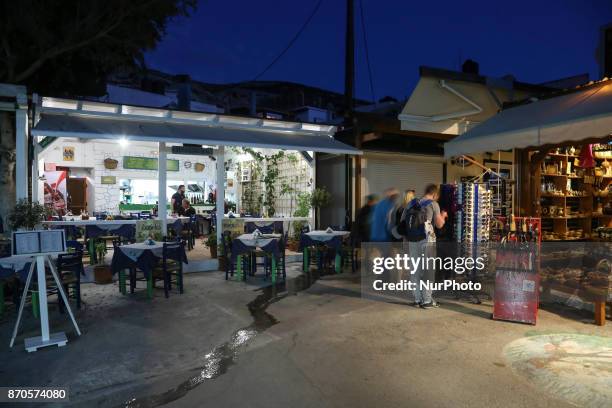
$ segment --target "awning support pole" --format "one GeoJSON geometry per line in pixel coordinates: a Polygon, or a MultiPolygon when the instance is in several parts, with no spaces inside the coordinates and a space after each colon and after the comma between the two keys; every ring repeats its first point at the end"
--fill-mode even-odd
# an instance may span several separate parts
{"type": "Polygon", "coordinates": [[[167,236],[167,197],[166,193],[167,177],[167,159],[166,146],[165,142],[159,142],[158,147],[158,198],[159,196],[158,205],[158,216],[162,223],[162,235],[167,236]]]}
{"type": "Polygon", "coordinates": [[[224,146],[219,146],[216,155],[216,169],[217,173],[216,177],[217,181],[216,198],[216,232],[218,245],[221,245],[222,241],[223,227],[225,194],[224,188],[225,184],[226,172],[225,174],[224,146]]]}
{"type": "Polygon", "coordinates": [[[19,95],[18,97],[19,108],[15,111],[16,129],[16,166],[15,170],[16,178],[16,201],[28,198],[28,124],[27,99],[24,108],[19,101],[19,95]]]}
{"type": "Polygon", "coordinates": [[[496,172],[490,168],[483,165],[467,156],[463,155],[459,156],[464,160],[473,164],[480,168],[486,172],[488,172],[500,178],[503,177],[497,172],[496,172]]]}

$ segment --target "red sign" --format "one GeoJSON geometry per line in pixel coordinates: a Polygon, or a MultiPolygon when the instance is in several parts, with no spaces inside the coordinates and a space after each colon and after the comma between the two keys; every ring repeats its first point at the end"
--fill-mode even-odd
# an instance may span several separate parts
{"type": "Polygon", "coordinates": [[[535,325],[537,320],[539,291],[539,275],[533,272],[498,269],[496,272],[494,298],[494,302],[493,319],[527,323],[535,325]]]}

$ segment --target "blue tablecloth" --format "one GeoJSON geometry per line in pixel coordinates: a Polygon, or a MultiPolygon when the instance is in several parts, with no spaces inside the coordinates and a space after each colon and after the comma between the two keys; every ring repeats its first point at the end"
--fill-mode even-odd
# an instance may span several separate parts
{"type": "Polygon", "coordinates": [[[0,258],[0,279],[5,279],[16,275],[20,280],[25,281],[27,277],[31,264],[34,261],[30,258],[22,258],[9,257],[7,258],[0,258]]]}
{"type": "Polygon", "coordinates": [[[113,224],[107,226],[89,225],[85,227],[86,232],[85,233],[86,238],[94,238],[105,235],[114,235],[122,237],[128,239],[134,239],[135,235],[135,226],[131,224],[125,224],[121,225],[119,224],[111,225],[113,224]]]}
{"type": "Polygon", "coordinates": [[[280,249],[279,245],[280,241],[280,238],[266,238],[259,240],[256,239],[254,243],[249,244],[238,238],[232,239],[232,245],[231,256],[232,262],[236,261],[237,256],[247,254],[257,249],[258,248],[265,252],[273,255],[277,260],[280,255],[280,249]],[[262,245],[263,241],[266,243],[262,245]]]}
{"type": "MultiPolygon", "coordinates": [[[[111,263],[111,267],[113,274],[115,274],[122,270],[127,269],[137,268],[144,272],[143,273],[146,279],[149,275],[158,263],[161,258],[161,253],[158,246],[154,249],[143,249],[135,259],[122,251],[121,245],[117,250],[114,251],[111,263]]],[[[185,264],[188,264],[186,253],[183,253],[182,257],[185,264]]],[[[130,247],[128,244],[126,247],[130,247]]]]}
{"type": "Polygon", "coordinates": [[[283,221],[245,221],[245,233],[251,233],[258,229],[262,233],[266,234],[271,233],[284,233],[283,221]]]}
{"type": "Polygon", "coordinates": [[[306,247],[324,245],[330,248],[332,248],[338,251],[342,248],[343,236],[334,236],[329,239],[324,241],[318,240],[303,233],[301,236],[299,248],[301,252],[306,247]]]}

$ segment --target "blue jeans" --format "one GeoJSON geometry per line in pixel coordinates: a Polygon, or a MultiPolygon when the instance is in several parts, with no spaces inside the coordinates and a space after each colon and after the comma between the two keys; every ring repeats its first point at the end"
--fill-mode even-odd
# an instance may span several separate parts
{"type": "MultiPolygon", "coordinates": [[[[433,261],[428,269],[427,265],[423,265],[425,258],[420,265],[414,271],[410,271],[410,281],[414,284],[415,288],[413,291],[414,301],[420,303],[428,303],[433,302],[432,290],[421,286],[424,283],[434,284],[435,278],[435,269],[433,261]]],[[[409,242],[409,255],[413,258],[419,258],[436,257],[436,243],[426,240],[415,242],[409,242]]]]}

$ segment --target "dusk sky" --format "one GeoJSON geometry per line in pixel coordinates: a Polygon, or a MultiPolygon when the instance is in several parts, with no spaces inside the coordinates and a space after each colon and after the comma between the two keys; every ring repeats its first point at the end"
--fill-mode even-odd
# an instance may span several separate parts
{"type": "MultiPolygon", "coordinates": [[[[362,0],[375,93],[377,100],[386,95],[403,98],[409,95],[418,79],[418,66],[423,65],[458,70],[460,59],[472,58],[480,63],[480,73],[497,77],[512,73],[518,80],[536,83],[586,72],[595,80],[598,76],[595,52],[600,26],[612,22],[612,0],[517,0],[511,1],[455,0],[422,1],[404,0],[362,0]]],[[[253,79],[280,53],[306,20],[318,0],[263,0],[200,1],[197,11],[189,18],[178,19],[170,25],[167,36],[157,49],[146,56],[149,67],[172,73],[187,73],[197,80],[216,83],[235,82],[253,79]]],[[[314,18],[290,50],[260,79],[291,81],[342,92],[344,83],[345,0],[323,0],[314,18]]],[[[356,72],[356,97],[371,99],[360,17],[359,0],[355,1],[356,72]]]]}

